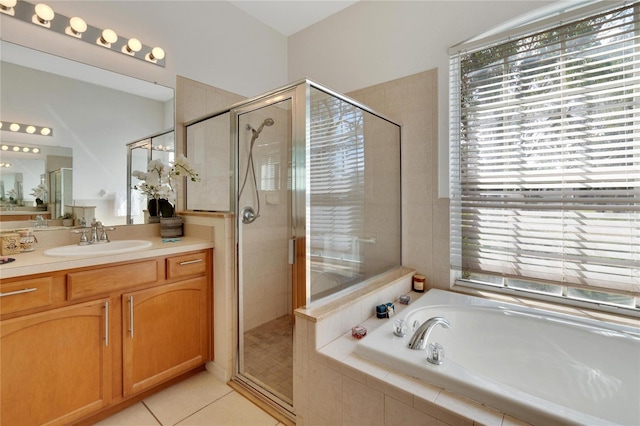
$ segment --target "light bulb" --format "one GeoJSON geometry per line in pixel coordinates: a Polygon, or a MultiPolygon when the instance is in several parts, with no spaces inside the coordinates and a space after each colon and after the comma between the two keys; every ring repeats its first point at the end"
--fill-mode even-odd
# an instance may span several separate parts
{"type": "Polygon", "coordinates": [[[55,15],[53,9],[49,6],[43,3],[40,3],[35,6],[35,17],[34,15],[35,20],[31,19],[36,23],[38,23],[41,25],[48,26],[50,25],[50,21],[54,19],[55,15]]]}
{"type": "Polygon", "coordinates": [[[30,148],[28,147],[23,147],[22,151],[26,153],[30,151],[30,148]]]}
{"type": "Polygon", "coordinates": [[[39,148],[34,148],[33,147],[32,152],[36,154],[40,152],[39,148]]]}
{"type": "Polygon", "coordinates": [[[163,49],[159,47],[154,47],[149,54],[146,55],[145,59],[151,62],[155,63],[159,60],[161,60],[165,57],[165,53],[163,49]]]}
{"type": "Polygon", "coordinates": [[[17,3],[17,0],[0,0],[0,8],[7,9],[13,8],[17,3]]]}
{"type": "Polygon", "coordinates": [[[31,134],[35,133],[36,129],[33,125],[29,125],[28,127],[27,125],[26,132],[30,134],[31,134]]]}
{"type": "Polygon", "coordinates": [[[3,124],[0,120],[0,130],[2,128],[3,124]]]}
{"type": "Polygon", "coordinates": [[[15,10],[13,9],[16,4],[17,4],[17,0],[0,0],[0,11],[6,14],[13,16],[15,16],[15,10]]]}
{"type": "Polygon", "coordinates": [[[165,53],[163,49],[159,47],[154,47],[151,52],[151,58],[154,59],[160,60],[164,59],[165,55],[165,53]]]}
{"type": "Polygon", "coordinates": [[[45,127],[41,129],[40,133],[45,136],[48,136],[51,132],[52,131],[48,128],[45,127]]]}
{"type": "Polygon", "coordinates": [[[102,35],[101,36],[98,40],[99,44],[104,45],[102,46],[110,47],[111,44],[116,42],[118,39],[118,37],[116,32],[110,29],[106,29],[102,31],[102,35]]]}
{"type": "Polygon", "coordinates": [[[16,123],[12,123],[10,126],[10,130],[14,132],[16,132],[20,130],[20,125],[16,123]]]}
{"type": "Polygon", "coordinates": [[[2,151],[6,151],[10,148],[6,145],[2,145],[0,148],[2,151]]]}
{"type": "Polygon", "coordinates": [[[83,18],[77,17],[73,17],[70,19],[70,23],[69,27],[71,34],[77,37],[81,37],[82,33],[84,33],[87,29],[88,28],[86,23],[83,18]]]}
{"type": "Polygon", "coordinates": [[[18,152],[20,149],[20,147],[16,146],[15,146],[11,149],[15,152],[18,152]]]}
{"type": "Polygon", "coordinates": [[[134,54],[142,49],[142,44],[139,40],[135,38],[130,38],[124,48],[126,49],[125,53],[134,54]]]}

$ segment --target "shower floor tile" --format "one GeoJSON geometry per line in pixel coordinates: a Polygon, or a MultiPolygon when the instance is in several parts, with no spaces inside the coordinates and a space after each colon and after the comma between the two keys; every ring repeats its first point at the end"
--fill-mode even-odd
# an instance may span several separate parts
{"type": "Polygon", "coordinates": [[[286,315],[244,332],[244,359],[245,373],[260,381],[290,401],[293,397],[293,329],[291,315],[286,315]]]}

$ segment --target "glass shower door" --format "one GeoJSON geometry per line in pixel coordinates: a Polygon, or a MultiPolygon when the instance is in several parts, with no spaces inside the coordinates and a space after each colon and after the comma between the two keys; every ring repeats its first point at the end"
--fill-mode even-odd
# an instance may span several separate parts
{"type": "Polygon", "coordinates": [[[293,397],[293,357],[292,266],[290,262],[290,247],[293,235],[291,181],[291,134],[292,98],[281,100],[282,96],[247,106],[238,112],[236,126],[238,147],[237,178],[238,281],[239,297],[239,373],[242,378],[257,386],[258,390],[280,401],[285,405],[291,406],[293,397]]]}

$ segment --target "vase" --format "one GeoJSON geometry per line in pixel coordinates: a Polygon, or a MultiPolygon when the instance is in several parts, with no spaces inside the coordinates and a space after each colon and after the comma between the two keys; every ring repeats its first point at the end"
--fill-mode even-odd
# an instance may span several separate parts
{"type": "Polygon", "coordinates": [[[157,199],[153,198],[148,201],[147,207],[150,216],[159,216],[168,218],[173,217],[175,211],[173,206],[167,199],[159,198],[157,199]]]}
{"type": "Polygon", "coordinates": [[[183,218],[179,216],[175,216],[171,217],[161,217],[160,220],[161,227],[160,232],[161,237],[179,237],[183,235],[183,218]]]}

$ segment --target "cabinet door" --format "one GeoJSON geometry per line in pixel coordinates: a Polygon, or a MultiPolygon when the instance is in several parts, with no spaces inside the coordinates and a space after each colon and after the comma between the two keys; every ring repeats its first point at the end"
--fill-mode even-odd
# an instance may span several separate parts
{"type": "Polygon", "coordinates": [[[123,391],[125,396],[137,393],[175,376],[207,361],[208,331],[207,277],[200,277],[180,282],[131,293],[123,294],[123,391]]]}
{"type": "Polygon", "coordinates": [[[11,319],[0,322],[0,369],[1,417],[3,426],[17,425],[21,426],[51,423],[68,423],[85,416],[107,405],[111,394],[110,357],[107,334],[109,305],[107,300],[100,300],[11,319]]]}

